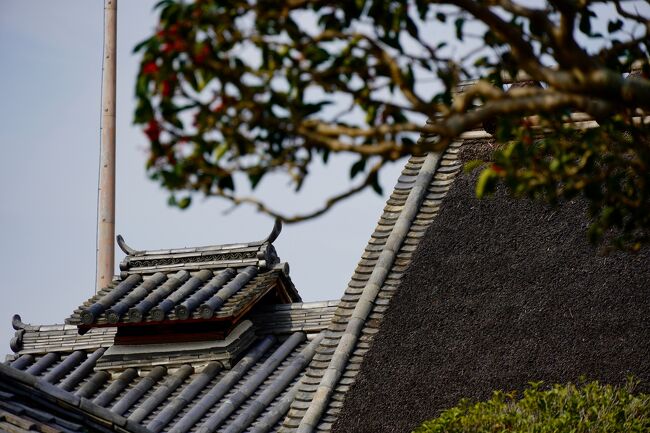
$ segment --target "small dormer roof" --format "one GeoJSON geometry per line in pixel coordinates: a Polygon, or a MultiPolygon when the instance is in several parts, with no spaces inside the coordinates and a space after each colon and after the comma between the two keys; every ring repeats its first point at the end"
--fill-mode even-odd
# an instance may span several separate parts
{"type": "Polygon", "coordinates": [[[121,264],[121,275],[112,285],[102,290],[76,309],[66,322],[72,325],[77,325],[82,333],[93,327],[114,326],[134,327],[152,325],[209,322],[225,322],[234,325],[256,304],[267,295],[276,303],[300,302],[301,298],[290,279],[288,263],[281,263],[272,244],[281,231],[281,223],[276,221],[274,228],[268,237],[260,241],[236,244],[216,245],[205,247],[159,250],[138,251],[128,246],[122,238],[118,236],[118,244],[127,255],[121,264]]]}

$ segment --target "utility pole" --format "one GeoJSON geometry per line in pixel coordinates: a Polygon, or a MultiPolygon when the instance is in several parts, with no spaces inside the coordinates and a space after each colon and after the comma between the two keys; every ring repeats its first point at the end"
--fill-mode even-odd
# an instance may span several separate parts
{"type": "Polygon", "coordinates": [[[98,196],[96,260],[96,293],[111,283],[114,270],[115,207],[115,190],[116,130],[116,41],[117,19],[117,0],[104,0],[104,38],[102,76],[101,139],[98,196]]]}

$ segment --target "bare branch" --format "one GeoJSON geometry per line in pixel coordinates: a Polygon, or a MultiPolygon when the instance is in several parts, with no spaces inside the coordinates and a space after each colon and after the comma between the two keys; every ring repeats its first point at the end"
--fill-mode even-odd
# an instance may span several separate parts
{"type": "MultiPolygon", "coordinates": [[[[488,120],[507,115],[518,115],[554,113],[561,109],[569,108],[583,111],[597,117],[604,116],[611,112],[613,106],[605,101],[586,97],[581,95],[576,95],[540,90],[538,94],[518,97],[505,97],[501,99],[493,100],[487,102],[476,110],[471,112],[455,114],[431,124],[427,124],[425,128],[429,134],[438,135],[450,139],[455,139],[463,132],[479,125],[488,120]]],[[[426,151],[437,151],[441,150],[438,143],[431,143],[421,150],[426,151]]]]}
{"type": "Polygon", "coordinates": [[[239,197],[225,191],[214,191],[209,194],[211,195],[223,198],[229,201],[236,207],[243,204],[247,204],[252,205],[260,212],[279,219],[288,224],[301,222],[315,218],[325,213],[338,203],[350,197],[359,193],[370,186],[381,168],[383,167],[384,161],[380,161],[376,165],[372,167],[368,174],[362,183],[339,194],[333,196],[326,200],[323,206],[311,212],[302,214],[288,215],[279,212],[271,208],[262,201],[253,197],[239,197]]]}

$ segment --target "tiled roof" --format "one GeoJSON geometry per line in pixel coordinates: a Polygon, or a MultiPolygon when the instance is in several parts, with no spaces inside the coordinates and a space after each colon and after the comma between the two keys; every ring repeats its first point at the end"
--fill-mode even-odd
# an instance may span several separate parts
{"type": "MultiPolygon", "coordinates": [[[[217,349],[185,344],[165,349],[152,347],[145,349],[105,349],[117,325],[165,320],[169,322],[217,317],[222,310],[230,318],[238,307],[238,296],[263,296],[265,281],[282,281],[288,268],[277,266],[279,262],[271,244],[277,231],[262,242],[227,246],[155,251],[136,251],[120,242],[128,256],[122,264],[122,274],[112,290],[103,290],[77,310],[67,323],[101,325],[82,336],[74,335],[67,326],[35,329],[26,325],[18,331],[13,344],[19,356],[11,362],[13,366],[57,385],[76,395],[82,395],[106,408],[144,426],[151,432],[169,431],[174,433],[201,432],[329,431],[342,406],[345,394],[353,383],[384,314],[421,239],[437,213],[441,203],[461,165],[457,157],[461,142],[454,142],[444,153],[410,157],[340,302],[254,305],[254,301],[240,301],[251,310],[246,317],[253,325],[239,324],[237,338],[218,349],[223,353],[242,351],[228,358],[210,358],[217,349]],[[136,365],[129,357],[137,352],[138,358],[150,348],[154,353],[147,363],[136,365]],[[197,352],[192,360],[178,354],[189,350],[197,352]],[[68,350],[56,350],[57,337],[68,350]],[[241,345],[236,341],[251,337],[254,342],[241,345]],[[94,348],[80,348],[94,338],[94,348]]],[[[299,300],[296,292],[288,300],[299,300]]]]}
{"type": "Polygon", "coordinates": [[[260,312],[254,312],[232,332],[224,342],[197,342],[136,346],[113,346],[116,327],[95,328],[83,335],[78,334],[74,325],[35,326],[23,323],[18,316],[14,318],[16,355],[10,356],[2,371],[20,375],[31,384],[39,383],[68,400],[93,406],[100,417],[115,418],[152,432],[171,431],[178,433],[201,431],[205,433],[219,431],[235,432],[249,430],[261,433],[276,430],[297,390],[296,385],[323,337],[322,331],[331,318],[336,302],[315,302],[261,307],[260,312]],[[231,345],[228,350],[239,350],[233,362],[219,358],[217,344],[231,345]],[[120,357],[121,351],[149,350],[152,355],[148,362],[136,365],[143,355],[120,357]],[[231,346],[244,338],[251,338],[237,347],[231,346]]]}
{"type": "Polygon", "coordinates": [[[171,275],[160,272],[146,278],[138,274],[131,274],[125,279],[116,281],[113,286],[102,290],[75,310],[66,321],[70,325],[103,326],[112,326],[123,323],[152,323],[173,320],[222,320],[239,317],[272,289],[279,289],[287,302],[299,301],[300,297],[282,266],[267,271],[253,266],[245,267],[238,272],[231,267],[214,273],[208,269],[203,269],[193,274],[183,269],[171,275]]]}
{"type": "Polygon", "coordinates": [[[275,290],[280,302],[300,302],[300,297],[288,275],[289,269],[287,263],[280,263],[272,243],[280,233],[281,225],[277,220],[273,230],[266,239],[252,243],[220,245],[206,247],[148,251],[137,251],[128,246],[119,238],[120,247],[128,254],[120,266],[122,270],[119,278],[76,309],[66,322],[80,327],[84,331],[91,327],[127,324],[145,324],[172,321],[228,320],[235,322],[269,292],[275,290]]]}
{"type": "MultiPolygon", "coordinates": [[[[298,387],[297,395],[283,423],[281,431],[288,432],[297,431],[303,433],[318,431],[329,431],[340,412],[346,393],[354,382],[366,354],[392,297],[400,282],[424,233],[437,214],[441,203],[461,166],[457,157],[462,141],[453,142],[444,152],[411,157],[402,172],[356,269],[325,333],[324,338],[298,387]]],[[[479,138],[486,134],[481,132],[469,132],[466,139],[479,138]]],[[[431,140],[433,137],[422,137],[421,140],[431,140]]]]}
{"type": "MultiPolygon", "coordinates": [[[[34,325],[22,323],[20,316],[16,315],[13,320],[13,325],[16,332],[11,341],[11,349],[19,355],[28,354],[42,354],[50,352],[72,352],[76,350],[90,350],[102,347],[107,348],[113,345],[116,331],[116,327],[93,328],[81,336],[78,332],[77,326],[64,324],[46,325],[34,325]]],[[[320,302],[296,303],[264,306],[252,312],[249,318],[253,323],[257,334],[286,334],[299,331],[308,332],[319,332],[327,327],[333,317],[338,301],[324,301],[320,302]]]]}
{"type": "Polygon", "coordinates": [[[201,247],[139,251],[128,246],[120,235],[118,238],[118,244],[127,255],[120,265],[122,279],[132,274],[147,275],[152,275],[159,272],[168,273],[180,270],[184,270],[192,272],[204,269],[216,270],[230,268],[236,269],[251,266],[259,268],[270,268],[279,261],[272,243],[280,234],[282,227],[281,221],[277,219],[270,234],[263,240],[246,243],[217,245],[201,247]]]}
{"type": "Polygon", "coordinates": [[[43,433],[67,433],[91,431],[105,433],[113,432],[120,433],[148,433],[146,429],[140,425],[129,420],[123,416],[109,411],[97,405],[91,401],[60,389],[48,381],[21,370],[0,363],[0,431],[12,433],[36,432],[43,433]]]}
{"type": "Polygon", "coordinates": [[[320,343],[323,333],[313,334],[310,340],[304,332],[296,332],[283,339],[273,335],[260,336],[231,368],[225,368],[221,362],[186,363],[169,368],[161,365],[138,369],[131,367],[110,371],[95,369],[98,360],[106,350],[100,347],[94,351],[76,351],[69,353],[49,353],[42,355],[23,355],[15,359],[7,368],[20,371],[26,376],[51,385],[71,399],[83,399],[105,409],[153,432],[167,431],[178,433],[198,430],[203,432],[226,431],[241,431],[255,424],[258,431],[270,431],[284,415],[288,407],[284,400],[312,357],[316,346],[320,343]]]}
{"type": "Polygon", "coordinates": [[[112,327],[100,328],[93,328],[83,335],[79,334],[77,326],[60,324],[50,325],[33,325],[23,323],[19,315],[15,315],[12,322],[16,335],[11,339],[10,346],[15,353],[24,354],[40,354],[50,352],[71,352],[77,350],[89,350],[101,347],[107,348],[113,344],[116,328],[112,327]]]}
{"type": "Polygon", "coordinates": [[[252,315],[251,319],[260,333],[282,333],[302,331],[307,332],[312,332],[324,329],[330,324],[339,301],[329,301],[302,303],[280,304],[263,307],[252,315]]]}
{"type": "Polygon", "coordinates": [[[102,290],[74,312],[65,325],[36,326],[23,323],[17,315],[12,323],[17,332],[10,345],[16,354],[8,357],[0,372],[38,390],[43,389],[63,402],[67,409],[112,427],[137,432],[210,433],[220,431],[234,433],[249,430],[261,433],[275,430],[285,415],[297,390],[296,385],[323,338],[323,330],[332,317],[336,302],[300,303],[300,298],[288,275],[288,265],[279,261],[272,244],[282,226],[277,222],[272,233],[261,242],[159,251],[135,251],[119,239],[120,246],[128,255],[121,265],[122,273],[112,286],[102,290]]]}

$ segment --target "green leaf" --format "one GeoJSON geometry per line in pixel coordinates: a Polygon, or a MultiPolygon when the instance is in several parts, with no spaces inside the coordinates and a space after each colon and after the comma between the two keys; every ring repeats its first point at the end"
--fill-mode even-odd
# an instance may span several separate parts
{"type": "Polygon", "coordinates": [[[465,173],[469,173],[482,166],[486,163],[484,161],[476,159],[475,160],[471,160],[465,163],[463,168],[465,173]]]}
{"type": "Polygon", "coordinates": [[[482,198],[486,196],[493,191],[493,188],[496,182],[496,174],[492,170],[488,168],[483,170],[479,176],[476,186],[476,194],[477,198],[482,198]]]}
{"type": "Polygon", "coordinates": [[[591,22],[590,17],[588,13],[584,13],[580,15],[579,28],[583,33],[590,36],[592,34],[591,31],[591,22]]]}
{"type": "Polygon", "coordinates": [[[350,173],[350,179],[355,179],[356,175],[364,171],[366,164],[367,160],[365,158],[361,158],[351,166],[350,173]]]}
{"type": "Polygon", "coordinates": [[[215,160],[218,161],[222,158],[229,148],[228,144],[226,142],[222,142],[215,148],[214,153],[215,160]]]}
{"type": "Polygon", "coordinates": [[[457,39],[461,41],[463,40],[463,27],[465,22],[465,18],[457,18],[454,22],[455,30],[457,39]]]}
{"type": "Polygon", "coordinates": [[[379,195],[383,195],[383,190],[380,184],[379,185],[379,180],[378,173],[374,172],[370,177],[370,184],[373,190],[379,195]]]}
{"type": "Polygon", "coordinates": [[[133,48],[132,53],[136,53],[151,43],[155,38],[155,36],[153,36],[144,40],[139,43],[133,48]]]}
{"type": "Polygon", "coordinates": [[[544,26],[537,20],[531,20],[529,25],[530,33],[538,37],[542,36],[544,34],[545,30],[544,26]]]}
{"type": "Polygon", "coordinates": [[[228,190],[234,191],[235,188],[233,178],[229,175],[227,175],[220,178],[219,179],[217,183],[218,188],[219,188],[223,190],[228,190]]]}
{"type": "Polygon", "coordinates": [[[255,189],[258,185],[265,174],[266,172],[265,170],[261,170],[254,173],[249,173],[249,175],[248,175],[252,190],[253,189],[255,189]]]}
{"type": "Polygon", "coordinates": [[[187,209],[190,205],[192,200],[191,196],[188,196],[181,199],[181,200],[176,203],[177,207],[181,209],[187,209]]]}
{"type": "Polygon", "coordinates": [[[417,41],[419,38],[419,31],[417,26],[411,18],[407,16],[405,17],[406,21],[406,29],[410,35],[416,39],[417,41]]]}
{"type": "Polygon", "coordinates": [[[616,20],[608,22],[608,31],[609,33],[613,33],[618,31],[622,29],[623,25],[623,21],[619,19],[616,20]]]}

